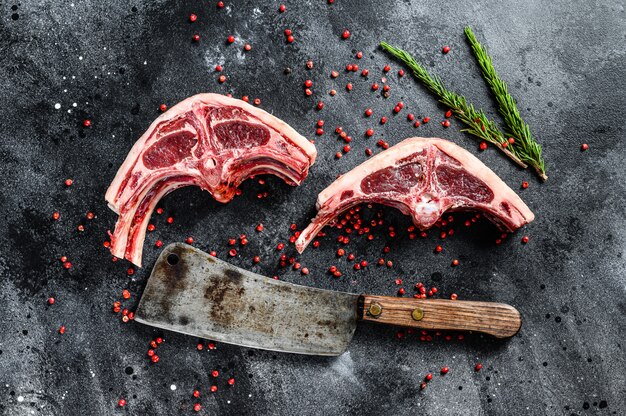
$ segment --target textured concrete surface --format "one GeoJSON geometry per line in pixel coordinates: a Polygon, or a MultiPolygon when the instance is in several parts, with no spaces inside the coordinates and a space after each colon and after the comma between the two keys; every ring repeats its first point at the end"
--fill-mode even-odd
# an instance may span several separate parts
{"type": "Polygon", "coordinates": [[[626,15],[620,2],[344,1],[287,2],[287,13],[278,14],[278,2],[230,2],[220,11],[213,2],[39,1],[21,2],[0,0],[0,155],[4,181],[0,193],[0,413],[9,415],[150,414],[191,414],[194,402],[202,403],[204,414],[412,414],[543,415],[625,414],[626,410],[625,295],[626,200],[624,135],[626,15]],[[193,236],[197,246],[227,258],[227,239],[246,233],[250,242],[231,262],[285,280],[323,288],[394,295],[401,277],[409,295],[416,280],[439,289],[439,296],[506,302],[520,309],[524,322],[521,332],[507,343],[469,335],[465,340],[420,342],[418,333],[396,338],[397,329],[361,325],[347,353],[336,359],[294,356],[218,344],[217,351],[196,350],[196,339],[123,322],[110,309],[117,299],[132,311],[156,257],[155,241],[174,242],[193,236]],[[104,192],[131,146],[153,120],[161,103],[173,104],[193,94],[207,91],[259,97],[263,107],[318,143],[319,158],[303,186],[294,189],[270,176],[264,186],[250,179],[242,187],[244,194],[228,205],[220,205],[198,189],[181,189],[161,201],[166,214],[153,219],[157,229],[146,238],[143,268],[127,276],[128,262],[113,262],[103,244],[116,219],[103,200],[104,192]],[[288,240],[292,221],[302,228],[314,212],[315,195],[338,175],[365,160],[364,149],[382,138],[392,144],[412,135],[443,136],[474,152],[516,190],[538,216],[535,222],[496,246],[497,230],[485,221],[466,229],[461,215],[453,224],[457,234],[443,241],[444,252],[435,256],[432,248],[442,242],[434,230],[426,239],[408,240],[409,219],[392,209],[383,209],[386,224],[399,230],[395,239],[380,229],[372,243],[357,238],[346,249],[374,263],[388,243],[393,269],[372,266],[357,272],[335,257],[337,230],[330,230],[318,249],[309,248],[299,260],[312,271],[308,276],[277,266],[276,243],[288,240]],[[376,46],[380,39],[405,47],[456,90],[500,121],[461,30],[468,23],[488,49],[544,150],[550,179],[542,185],[531,172],[518,169],[493,148],[480,154],[476,140],[461,133],[458,122],[444,130],[439,123],[445,110],[409,76],[398,79],[396,62],[388,76],[392,96],[386,100],[368,88],[390,61],[376,46]],[[331,131],[339,124],[353,135],[352,152],[336,162],[334,155],[343,145],[331,131]],[[368,79],[342,71],[358,50],[365,52],[358,65],[371,71],[368,79]],[[159,364],[151,364],[146,355],[150,339],[164,335],[159,364]],[[404,119],[408,111],[433,120],[416,130],[404,119]],[[335,280],[324,273],[331,263],[344,268],[344,277],[335,280]],[[213,67],[222,63],[229,81],[219,85],[213,67]],[[314,80],[314,97],[304,97],[302,85],[306,78],[314,80]],[[392,117],[391,109],[399,99],[406,103],[402,116],[392,117]],[[326,120],[324,137],[314,137],[316,120],[326,120]],[[419,384],[429,370],[435,375],[424,392],[419,384]],[[286,46],[283,29],[293,29],[296,41],[286,46]],[[66,271],[58,260],[66,254],[74,266],[66,271]],[[361,137],[368,126],[377,129],[374,139],[361,137]],[[321,113],[313,109],[319,98],[327,104],[321,113]],[[353,33],[348,41],[339,40],[345,27],[353,33]],[[391,118],[384,127],[376,123],[382,114],[391,118]],[[362,116],[366,107],[375,109],[371,120],[362,116]],[[327,76],[332,69],[342,72],[336,81],[327,76]],[[224,43],[230,33],[238,37],[234,45],[224,43]],[[453,49],[447,56],[439,52],[445,43],[453,49]],[[253,230],[259,221],[267,228],[262,234],[253,230]],[[196,24],[187,22],[190,12],[199,15],[196,24]],[[125,409],[116,408],[120,397],[128,400],[125,409]],[[123,301],[121,294],[127,287],[133,296],[123,301]],[[255,254],[262,256],[261,265],[251,265],[255,254]],[[443,365],[451,368],[446,376],[437,374],[443,365]],[[92,128],[81,127],[85,117],[92,120],[92,128]],[[349,79],[355,86],[350,94],[344,90],[349,79]],[[234,388],[226,385],[230,375],[237,379],[234,388]],[[174,215],[175,223],[167,226],[165,215],[174,215]],[[304,67],[308,58],[315,62],[312,71],[304,67]],[[201,42],[191,43],[193,33],[201,34],[201,42]],[[524,179],[531,183],[527,190],[518,189],[524,179]],[[72,187],[62,185],[66,177],[75,180],[72,187]],[[270,196],[259,201],[256,195],[265,190],[270,196]],[[90,209],[96,216],[91,222],[84,217],[90,209]],[[587,153],[579,150],[584,141],[591,146],[587,153]],[[52,295],[58,301],[51,307],[45,301],[52,295]],[[252,44],[251,52],[243,53],[244,42],[252,44]],[[519,243],[523,234],[531,238],[527,245],[519,243]],[[194,388],[202,391],[199,399],[192,398],[194,388]],[[50,219],[57,209],[61,220],[50,219]],[[221,371],[216,381],[209,372],[221,371]],[[449,267],[455,257],[461,266],[449,267]]]}

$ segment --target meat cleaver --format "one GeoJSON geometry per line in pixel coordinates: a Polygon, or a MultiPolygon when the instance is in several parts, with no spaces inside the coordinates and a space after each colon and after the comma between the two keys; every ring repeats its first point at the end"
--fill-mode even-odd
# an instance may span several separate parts
{"type": "Polygon", "coordinates": [[[515,336],[521,325],[520,313],[514,308],[502,303],[404,298],[356,294],[318,289],[275,280],[241,269],[186,244],[175,243],[166,247],[159,257],[149,279],[135,314],[135,321],[155,327],[226,343],[255,348],[292,353],[333,356],[342,354],[352,338],[358,321],[367,321],[420,329],[473,331],[488,334],[498,338],[515,336]]]}

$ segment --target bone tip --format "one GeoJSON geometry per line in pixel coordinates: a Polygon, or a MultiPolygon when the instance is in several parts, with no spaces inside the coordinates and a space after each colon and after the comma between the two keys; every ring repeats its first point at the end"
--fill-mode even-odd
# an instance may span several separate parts
{"type": "Polygon", "coordinates": [[[298,253],[301,255],[309,243],[305,241],[305,240],[301,237],[297,239],[295,243],[295,247],[298,253]]]}

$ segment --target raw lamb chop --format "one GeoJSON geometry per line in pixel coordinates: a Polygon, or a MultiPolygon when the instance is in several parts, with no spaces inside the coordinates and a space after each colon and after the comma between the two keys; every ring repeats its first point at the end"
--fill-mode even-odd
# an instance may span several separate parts
{"type": "Polygon", "coordinates": [[[440,138],[409,138],[368,160],[339,178],[319,194],[316,205],[318,213],[311,223],[300,235],[295,244],[300,254],[325,226],[330,223],[341,213],[356,205],[366,202],[379,203],[397,208],[403,213],[411,216],[415,225],[422,230],[431,228],[445,211],[479,211],[505,231],[512,231],[534,220],[534,215],[521,199],[492,171],[473,155],[455,144],[440,138]]]}
{"type": "Polygon", "coordinates": [[[315,162],[316,152],[315,146],[284,122],[264,111],[239,100],[216,94],[200,94],[189,98],[176,105],[156,119],[135,144],[117,173],[106,194],[110,208],[120,215],[111,238],[111,251],[114,256],[127,259],[140,267],[143,241],[150,216],[158,201],[166,194],[180,187],[195,185],[209,192],[216,200],[225,203],[231,200],[241,182],[253,175],[272,173],[291,185],[298,185],[307,176],[309,167],[315,162]]]}

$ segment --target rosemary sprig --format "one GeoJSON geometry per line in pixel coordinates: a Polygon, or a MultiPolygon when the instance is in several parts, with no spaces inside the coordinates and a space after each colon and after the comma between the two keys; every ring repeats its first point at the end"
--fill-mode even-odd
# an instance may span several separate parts
{"type": "MultiPolygon", "coordinates": [[[[465,124],[468,128],[461,130],[493,144],[521,167],[527,168],[527,164],[515,153],[509,149],[508,140],[493,121],[489,120],[482,110],[478,110],[463,97],[446,89],[441,79],[437,76],[431,76],[425,68],[418,63],[412,56],[402,49],[396,48],[384,42],[379,43],[383,49],[401,61],[411,69],[414,76],[424,84],[428,90],[438,97],[439,101],[451,109],[458,119],[465,124]]],[[[514,145],[509,147],[513,149],[514,145]]]]}
{"type": "Polygon", "coordinates": [[[469,26],[465,27],[465,34],[481,69],[483,76],[490,88],[498,104],[498,109],[504,120],[506,127],[504,131],[515,139],[515,144],[511,147],[521,160],[533,167],[544,181],[547,180],[541,146],[533,138],[529,127],[522,119],[517,107],[515,99],[509,94],[507,84],[500,78],[496,72],[491,59],[485,47],[480,44],[469,26]]]}

